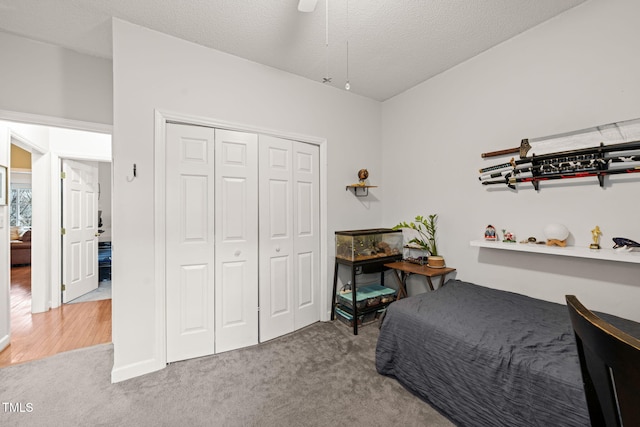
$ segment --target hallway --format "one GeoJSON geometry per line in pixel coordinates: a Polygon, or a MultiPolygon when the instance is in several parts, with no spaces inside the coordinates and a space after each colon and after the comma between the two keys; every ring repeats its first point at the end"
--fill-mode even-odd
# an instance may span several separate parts
{"type": "Polygon", "coordinates": [[[11,344],[0,353],[0,368],[49,356],[66,351],[111,342],[112,323],[111,318],[111,299],[73,304],[66,304],[44,313],[31,314],[31,266],[20,266],[11,268],[11,344]]]}

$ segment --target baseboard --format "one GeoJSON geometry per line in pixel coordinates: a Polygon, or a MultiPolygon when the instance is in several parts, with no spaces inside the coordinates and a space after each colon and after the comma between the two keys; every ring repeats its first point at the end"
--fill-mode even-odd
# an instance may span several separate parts
{"type": "Polygon", "coordinates": [[[149,359],[120,367],[113,367],[111,374],[111,382],[115,383],[123,381],[143,375],[166,368],[166,364],[154,359],[149,359]]]}

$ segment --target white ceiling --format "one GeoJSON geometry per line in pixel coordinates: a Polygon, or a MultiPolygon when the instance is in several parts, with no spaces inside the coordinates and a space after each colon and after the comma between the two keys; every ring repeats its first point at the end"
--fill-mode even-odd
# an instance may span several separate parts
{"type": "Polygon", "coordinates": [[[332,78],[331,85],[343,88],[347,78],[347,38],[349,49],[349,77],[352,92],[378,100],[385,100],[585,1],[581,0],[329,0],[328,29],[330,48],[326,49],[326,0],[319,0],[313,13],[297,12],[297,0],[0,0],[0,30],[105,58],[112,57],[111,16],[321,82],[326,75],[332,78]]]}

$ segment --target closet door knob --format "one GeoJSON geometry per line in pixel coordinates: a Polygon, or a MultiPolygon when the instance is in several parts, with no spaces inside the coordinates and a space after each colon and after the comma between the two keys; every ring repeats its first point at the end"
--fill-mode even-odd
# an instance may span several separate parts
{"type": "Polygon", "coordinates": [[[236,250],[234,254],[237,258],[241,253],[241,252],[240,250],[236,250]]]}
{"type": "Polygon", "coordinates": [[[280,252],[280,247],[276,247],[276,252],[280,252]]]}

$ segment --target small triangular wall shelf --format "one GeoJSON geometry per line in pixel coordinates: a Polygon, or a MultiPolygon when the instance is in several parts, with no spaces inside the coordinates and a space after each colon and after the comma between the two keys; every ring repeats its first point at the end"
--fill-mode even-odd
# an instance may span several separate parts
{"type": "Polygon", "coordinates": [[[346,186],[346,190],[352,189],[356,197],[364,197],[368,196],[368,192],[369,188],[377,188],[377,186],[368,185],[352,184],[353,185],[348,185],[346,186]]]}

